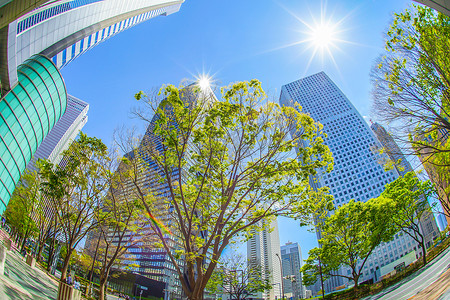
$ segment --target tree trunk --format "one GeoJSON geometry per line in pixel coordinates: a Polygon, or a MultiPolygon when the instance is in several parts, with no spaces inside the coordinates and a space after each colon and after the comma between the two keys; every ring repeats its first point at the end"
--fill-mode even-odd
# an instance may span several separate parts
{"type": "Polygon", "coordinates": [[[100,277],[100,287],[99,300],[104,300],[106,295],[106,287],[107,281],[109,274],[109,269],[105,272],[101,272],[100,277]]]}
{"type": "Polygon", "coordinates": [[[192,293],[190,298],[188,299],[191,300],[203,300],[203,296],[204,296],[203,290],[199,290],[201,289],[198,290],[194,293],[192,293]]]}
{"type": "Polygon", "coordinates": [[[89,295],[90,287],[91,289],[91,284],[93,276],[94,269],[95,263],[97,256],[99,246],[100,242],[100,238],[98,238],[98,239],[95,252],[93,259],[91,268],[90,273],[88,286],[86,290],[86,295],[89,295]]]}
{"type": "Polygon", "coordinates": [[[423,238],[421,244],[420,242],[422,249],[422,253],[423,265],[425,266],[427,264],[426,253],[425,242],[424,244],[423,238]]]}
{"type": "MultiPolygon", "coordinates": [[[[53,215],[51,222],[51,224],[54,224],[48,229],[49,231],[48,235],[51,239],[51,242],[49,250],[49,254],[47,262],[47,272],[51,272],[51,262],[52,262],[54,257],[55,247],[57,223],[57,219],[55,215],[53,215]],[[53,237],[50,237],[50,231],[53,230],[53,237]]],[[[44,243],[45,245],[45,240],[44,243]]]]}
{"type": "Polygon", "coordinates": [[[21,253],[24,249],[26,244],[26,242],[29,234],[28,229],[25,233],[22,243],[20,250],[21,253]]]}
{"type": "Polygon", "coordinates": [[[322,272],[321,261],[319,257],[319,270],[321,283],[322,293],[322,299],[325,299],[324,292],[325,294],[324,287],[323,276],[322,272]]]}
{"type": "Polygon", "coordinates": [[[359,277],[360,276],[357,277],[353,279],[354,281],[354,285],[355,291],[357,289],[359,285],[358,286],[359,277]]]}
{"type": "Polygon", "coordinates": [[[67,272],[69,265],[70,258],[72,253],[72,249],[69,248],[71,247],[68,247],[66,256],[64,260],[63,268],[62,268],[60,281],[65,283],[65,279],[66,279],[67,272]]]}
{"type": "Polygon", "coordinates": [[[36,262],[40,262],[41,261],[41,257],[42,253],[45,243],[46,242],[42,243],[39,246],[38,251],[36,255],[36,262]]]}
{"type": "Polygon", "coordinates": [[[51,267],[54,256],[55,248],[54,250],[55,241],[53,238],[52,241],[49,247],[47,263],[47,272],[51,272],[51,267]]]}

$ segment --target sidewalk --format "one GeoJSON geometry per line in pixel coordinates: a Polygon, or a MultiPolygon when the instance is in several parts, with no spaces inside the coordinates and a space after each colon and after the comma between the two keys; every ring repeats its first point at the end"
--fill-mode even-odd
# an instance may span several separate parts
{"type": "Polygon", "coordinates": [[[5,275],[0,275],[0,299],[5,300],[43,300],[56,299],[58,285],[56,281],[52,279],[43,271],[37,266],[33,269],[25,263],[24,259],[14,250],[12,250],[7,253],[5,269],[5,275]]]}
{"type": "Polygon", "coordinates": [[[425,289],[409,299],[410,300],[424,300],[437,299],[441,300],[446,299],[450,299],[450,270],[447,270],[440,276],[438,280],[437,280],[425,289]]]}
{"type": "Polygon", "coordinates": [[[363,300],[374,300],[378,299],[383,300],[420,300],[424,299],[429,300],[450,300],[445,294],[446,290],[439,289],[424,297],[418,295],[427,290],[430,286],[437,287],[433,284],[439,281],[441,285],[447,284],[445,280],[449,280],[446,275],[450,266],[450,246],[432,260],[425,266],[416,271],[412,274],[393,285],[385,289],[374,295],[363,298],[363,300]]]}

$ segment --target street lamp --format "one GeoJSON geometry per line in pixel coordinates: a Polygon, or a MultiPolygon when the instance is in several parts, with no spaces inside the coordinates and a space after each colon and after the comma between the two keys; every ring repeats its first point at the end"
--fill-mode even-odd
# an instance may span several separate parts
{"type": "Polygon", "coordinates": [[[280,255],[278,253],[274,254],[278,257],[280,265],[281,277],[281,285],[282,299],[284,299],[285,293],[284,295],[284,291],[283,274],[282,263],[280,255]]]}

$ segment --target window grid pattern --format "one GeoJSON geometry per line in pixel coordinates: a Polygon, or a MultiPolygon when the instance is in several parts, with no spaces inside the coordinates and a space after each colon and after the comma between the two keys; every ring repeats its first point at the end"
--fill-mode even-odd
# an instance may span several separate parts
{"type": "Polygon", "coordinates": [[[87,114],[90,106],[85,102],[70,95],[68,95],[67,107],[65,112],[44,139],[36,151],[32,159],[27,165],[27,169],[32,170],[37,170],[35,163],[39,159],[47,159],[54,164],[58,164],[62,158],[62,154],[76,138],[76,137],[87,122],[88,118],[87,114]]]}
{"type": "Polygon", "coordinates": [[[67,97],[65,85],[61,75],[56,67],[50,60],[43,56],[35,55],[18,68],[19,83],[0,103],[0,215],[4,211],[14,190],[15,186],[37,148],[47,134],[66,109],[67,97]]]}
{"type": "Polygon", "coordinates": [[[60,69],[66,66],[75,59],[102,42],[114,36],[123,31],[148,20],[157,16],[163,15],[167,12],[178,6],[178,4],[166,7],[157,9],[150,11],[144,13],[119,22],[103,29],[88,36],[65,49],[52,58],[53,61],[60,69]]]}
{"type": "Polygon", "coordinates": [[[17,23],[17,35],[24,31],[43,21],[44,21],[52,17],[73,9],[86,5],[104,0],[77,0],[73,1],[64,3],[39,11],[23,20],[17,23]]]}
{"type": "MultiPolygon", "coordinates": [[[[327,135],[325,142],[333,153],[334,163],[334,169],[331,173],[319,172],[316,177],[311,179],[315,187],[328,186],[334,198],[334,204],[336,208],[354,199],[358,201],[365,201],[379,196],[387,183],[391,182],[399,176],[396,170],[384,171],[384,165],[388,158],[386,154],[381,154],[381,145],[369,127],[347,98],[340,90],[328,77],[324,72],[316,74],[283,86],[280,98],[280,104],[292,106],[296,102],[301,106],[304,112],[309,114],[314,120],[323,124],[323,130],[327,135]]],[[[398,233],[393,241],[379,245],[365,264],[362,281],[372,278],[376,269],[386,265],[414,250],[416,244],[411,237],[398,233]]],[[[330,284],[330,290],[343,283],[330,284]]],[[[340,272],[348,272],[347,268],[343,268],[340,272]]]]}

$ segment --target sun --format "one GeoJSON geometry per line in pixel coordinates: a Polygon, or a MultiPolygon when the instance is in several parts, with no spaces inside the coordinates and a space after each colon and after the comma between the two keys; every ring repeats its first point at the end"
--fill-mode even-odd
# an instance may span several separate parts
{"type": "Polygon", "coordinates": [[[306,60],[305,72],[309,69],[310,65],[319,61],[323,65],[330,61],[339,72],[339,68],[335,58],[338,52],[345,55],[344,45],[360,45],[345,39],[349,36],[348,31],[352,29],[349,26],[349,18],[355,13],[355,9],[344,14],[336,13],[336,8],[331,11],[327,7],[327,0],[319,0],[314,3],[315,10],[308,7],[300,12],[290,10],[282,4],[278,3],[279,6],[298,21],[293,30],[294,34],[292,37],[293,41],[264,52],[269,52],[291,47],[295,47],[299,49],[298,56],[306,60]]]}
{"type": "Polygon", "coordinates": [[[333,46],[333,43],[335,40],[336,35],[337,37],[337,33],[334,26],[330,24],[321,24],[314,28],[313,27],[310,34],[311,36],[311,41],[317,49],[318,48],[322,49],[327,48],[333,46]]]}
{"type": "Polygon", "coordinates": [[[206,91],[211,85],[211,79],[206,75],[200,75],[197,82],[198,82],[198,85],[202,91],[206,91]]]}
{"type": "Polygon", "coordinates": [[[342,29],[339,28],[340,22],[334,22],[330,19],[326,19],[323,15],[320,21],[316,21],[311,24],[305,24],[307,30],[302,32],[301,34],[303,38],[302,43],[306,44],[306,49],[312,49],[312,54],[310,58],[310,61],[314,59],[315,57],[319,57],[323,62],[325,58],[330,59],[335,65],[334,53],[337,51],[342,51],[340,47],[341,44],[347,42],[341,38],[342,29]]]}

